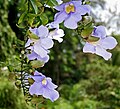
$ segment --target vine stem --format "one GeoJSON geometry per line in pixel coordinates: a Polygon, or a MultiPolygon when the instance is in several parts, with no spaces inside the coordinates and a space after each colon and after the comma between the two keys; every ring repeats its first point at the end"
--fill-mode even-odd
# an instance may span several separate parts
{"type": "Polygon", "coordinates": [[[22,53],[21,62],[21,72],[20,77],[21,75],[20,81],[21,79],[21,84],[23,91],[25,97],[25,92],[23,80],[24,80],[23,73],[23,63],[24,55],[22,53]]]}

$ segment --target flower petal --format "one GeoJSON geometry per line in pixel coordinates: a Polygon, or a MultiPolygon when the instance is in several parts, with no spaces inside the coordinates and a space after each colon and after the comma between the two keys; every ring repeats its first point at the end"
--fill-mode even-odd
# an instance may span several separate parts
{"type": "Polygon", "coordinates": [[[44,88],[43,97],[48,98],[53,102],[54,101],[58,99],[59,97],[59,93],[55,90],[51,90],[47,88],[44,88]]]}
{"type": "Polygon", "coordinates": [[[92,45],[87,42],[86,42],[85,46],[83,48],[83,52],[86,53],[95,53],[95,46],[92,45]]]}
{"type": "Polygon", "coordinates": [[[41,45],[44,49],[48,49],[52,48],[54,43],[51,38],[43,38],[45,39],[41,39],[41,45]]]}
{"type": "Polygon", "coordinates": [[[65,35],[63,30],[61,29],[56,29],[50,32],[48,37],[52,39],[58,40],[59,44],[60,43],[64,40],[60,37],[63,37],[65,35]]]}
{"type": "Polygon", "coordinates": [[[81,15],[85,15],[86,13],[90,14],[91,8],[89,5],[81,5],[78,7],[76,7],[76,12],[80,14],[81,15]]]}
{"type": "Polygon", "coordinates": [[[40,56],[37,57],[37,59],[46,63],[47,63],[49,59],[49,55],[47,55],[47,56],[43,58],[40,56]]]}
{"type": "Polygon", "coordinates": [[[117,41],[116,40],[114,37],[107,37],[105,38],[100,40],[100,46],[104,48],[105,49],[112,49],[117,45],[117,41]]]}
{"type": "Polygon", "coordinates": [[[35,29],[30,28],[29,30],[34,34],[38,36],[39,32],[38,34],[38,28],[33,28],[35,29]]]}
{"type": "Polygon", "coordinates": [[[106,36],[106,30],[104,26],[97,26],[99,27],[95,27],[93,32],[92,35],[99,38],[105,38],[106,36]]]}
{"type": "Polygon", "coordinates": [[[59,24],[55,23],[56,22],[52,22],[46,25],[46,27],[47,25],[50,29],[55,28],[59,29],[59,24]]]}
{"type": "Polygon", "coordinates": [[[42,95],[43,93],[43,86],[39,83],[34,82],[30,87],[29,90],[29,92],[32,96],[34,94],[38,95],[42,95]]]}
{"type": "Polygon", "coordinates": [[[58,24],[63,22],[68,16],[69,15],[65,13],[67,12],[63,11],[55,14],[54,23],[58,24]]]}
{"type": "Polygon", "coordinates": [[[46,78],[48,82],[47,85],[47,87],[50,89],[54,89],[58,87],[58,86],[52,83],[52,79],[48,77],[46,78]]]}
{"type": "Polygon", "coordinates": [[[47,50],[43,49],[45,48],[42,48],[40,40],[34,45],[34,52],[41,56],[42,58],[46,57],[47,53],[47,50]]]}
{"type": "Polygon", "coordinates": [[[30,53],[32,54],[27,54],[27,56],[29,60],[33,60],[37,58],[39,56],[34,52],[30,53]]]}
{"type": "Polygon", "coordinates": [[[64,26],[71,29],[76,29],[77,27],[77,22],[76,22],[74,17],[72,15],[64,21],[64,26]]]}
{"type": "Polygon", "coordinates": [[[31,46],[30,45],[33,41],[29,39],[28,40],[25,45],[25,47],[31,46]]]}
{"type": "Polygon", "coordinates": [[[41,72],[40,74],[37,70],[35,71],[33,76],[31,76],[29,77],[34,79],[36,83],[41,82],[45,77],[41,72]]]}
{"type": "Polygon", "coordinates": [[[77,0],[79,1],[73,1],[68,3],[72,3],[77,7],[78,7],[82,4],[81,0],[77,0]]]}
{"type": "Polygon", "coordinates": [[[47,27],[42,25],[39,27],[38,28],[38,34],[39,32],[38,36],[41,38],[43,38],[47,37],[47,36],[49,32],[47,27]]]}
{"type": "Polygon", "coordinates": [[[62,4],[54,7],[54,8],[59,11],[63,11],[65,6],[65,3],[62,4]]]}
{"type": "Polygon", "coordinates": [[[75,21],[77,22],[81,20],[82,18],[82,16],[78,13],[74,12],[76,13],[72,13],[72,17],[73,16],[75,21]]]}
{"type": "Polygon", "coordinates": [[[108,52],[104,49],[99,46],[96,46],[96,54],[103,57],[106,61],[107,60],[111,58],[112,54],[108,52]]]}

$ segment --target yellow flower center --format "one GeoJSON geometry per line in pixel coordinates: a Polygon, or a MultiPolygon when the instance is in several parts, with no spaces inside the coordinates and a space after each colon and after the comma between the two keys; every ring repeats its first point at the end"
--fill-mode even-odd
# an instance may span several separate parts
{"type": "Polygon", "coordinates": [[[65,10],[68,15],[70,12],[75,12],[75,8],[73,4],[72,3],[70,4],[65,6],[65,10]]]}
{"type": "Polygon", "coordinates": [[[47,80],[44,78],[42,81],[42,85],[46,85],[47,84],[47,80]]]}

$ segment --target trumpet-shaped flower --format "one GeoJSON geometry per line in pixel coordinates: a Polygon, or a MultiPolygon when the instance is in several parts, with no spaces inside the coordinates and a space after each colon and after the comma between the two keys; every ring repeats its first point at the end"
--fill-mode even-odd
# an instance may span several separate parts
{"type": "Polygon", "coordinates": [[[33,94],[37,95],[41,95],[45,98],[47,98],[51,100],[52,102],[58,99],[59,97],[59,93],[55,90],[57,87],[57,85],[53,84],[51,78],[45,76],[37,71],[35,71],[34,74],[35,75],[30,77],[33,78],[35,82],[31,85],[29,89],[29,92],[32,96],[33,94]]]}
{"type": "Polygon", "coordinates": [[[60,43],[64,40],[61,38],[65,35],[63,30],[61,29],[56,29],[50,32],[48,37],[58,41],[60,43]]]}
{"type": "Polygon", "coordinates": [[[38,36],[38,39],[36,40],[36,39],[28,39],[28,40],[26,44],[25,47],[28,47],[27,49],[31,49],[35,53],[40,56],[41,58],[44,58],[47,57],[47,54],[48,54],[48,49],[49,49],[53,47],[53,42],[52,39],[48,37],[48,34],[49,34],[48,28],[44,26],[40,26],[40,27],[32,29],[30,28],[30,30],[32,33],[35,34],[36,36],[38,36]],[[31,47],[30,44],[33,44],[31,47]],[[30,47],[28,47],[29,45],[30,47]]]}
{"type": "Polygon", "coordinates": [[[88,5],[82,5],[82,2],[80,1],[69,1],[71,2],[64,3],[60,5],[55,7],[56,10],[61,11],[55,14],[54,22],[57,24],[62,23],[64,20],[64,26],[71,29],[76,29],[77,27],[77,22],[78,22],[82,19],[82,15],[85,15],[86,13],[90,13],[90,6],[88,5]]]}
{"type": "Polygon", "coordinates": [[[49,55],[47,55],[44,57],[43,58],[39,55],[34,52],[30,53],[32,54],[27,54],[28,59],[31,60],[35,60],[36,59],[42,62],[47,63],[49,59],[49,55]]]}
{"type": "Polygon", "coordinates": [[[106,51],[108,49],[113,49],[117,44],[117,42],[115,38],[110,36],[108,37],[106,37],[106,33],[105,28],[104,26],[97,26],[99,27],[95,27],[92,34],[91,33],[92,36],[90,37],[96,37],[100,39],[97,41],[90,41],[88,40],[83,48],[83,52],[86,53],[91,53],[96,54],[102,57],[106,60],[110,59],[112,55],[111,53],[106,51]]]}

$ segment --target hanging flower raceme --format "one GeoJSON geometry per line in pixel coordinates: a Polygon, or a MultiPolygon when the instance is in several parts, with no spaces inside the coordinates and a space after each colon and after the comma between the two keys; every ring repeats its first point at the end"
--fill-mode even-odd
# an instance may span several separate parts
{"type": "Polygon", "coordinates": [[[69,1],[71,2],[64,3],[60,5],[55,7],[56,10],[61,11],[55,14],[54,22],[57,24],[62,23],[64,20],[64,26],[71,29],[76,29],[77,27],[77,22],[78,22],[82,19],[82,15],[85,15],[86,13],[90,13],[90,6],[88,5],[82,5],[82,2],[80,1],[69,1]]]}
{"type": "Polygon", "coordinates": [[[91,53],[96,54],[102,57],[106,60],[110,59],[112,55],[111,53],[106,51],[108,49],[113,49],[117,44],[117,42],[115,38],[110,36],[108,38],[106,35],[105,27],[103,26],[97,26],[99,27],[94,27],[93,31],[90,37],[98,38],[98,40],[96,41],[90,40],[88,36],[88,39],[84,47],[83,48],[83,52],[86,53],[91,53]]]}
{"type": "Polygon", "coordinates": [[[52,102],[58,99],[59,98],[59,94],[58,91],[54,90],[57,88],[57,85],[53,84],[51,78],[45,76],[37,71],[35,71],[34,74],[34,76],[29,77],[31,78],[35,81],[34,82],[31,86],[30,85],[29,92],[32,96],[33,94],[37,95],[41,95],[45,98],[47,98],[51,100],[52,102]]]}
{"type": "Polygon", "coordinates": [[[48,28],[44,26],[40,26],[40,27],[32,29],[31,27],[30,30],[30,31],[37,36],[37,39],[31,39],[33,38],[29,39],[28,40],[25,46],[25,47],[29,47],[26,49],[30,49],[32,52],[32,53],[27,55],[27,58],[28,56],[29,60],[32,60],[37,59],[41,61],[46,62],[49,60],[49,56],[48,55],[49,51],[48,49],[52,48],[54,43],[51,38],[48,37],[49,33],[48,28]]]}

